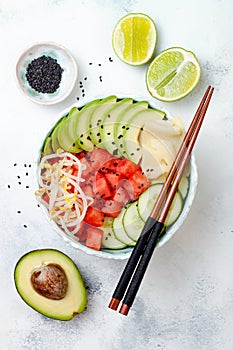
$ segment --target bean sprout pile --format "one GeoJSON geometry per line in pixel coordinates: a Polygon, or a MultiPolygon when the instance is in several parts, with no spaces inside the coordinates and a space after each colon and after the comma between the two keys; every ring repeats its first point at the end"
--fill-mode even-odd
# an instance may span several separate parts
{"type": "Polygon", "coordinates": [[[86,213],[88,207],[94,200],[90,197],[85,195],[80,185],[84,180],[81,175],[86,166],[80,162],[80,160],[72,154],[67,152],[59,154],[52,154],[45,156],[42,158],[38,168],[38,180],[40,188],[35,193],[38,200],[41,203],[47,208],[51,220],[54,220],[68,234],[75,234],[79,231],[81,223],[86,213]]]}

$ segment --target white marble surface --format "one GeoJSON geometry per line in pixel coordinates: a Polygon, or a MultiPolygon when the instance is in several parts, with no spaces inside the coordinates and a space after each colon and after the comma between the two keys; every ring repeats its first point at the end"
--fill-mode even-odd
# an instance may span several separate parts
{"type": "Polygon", "coordinates": [[[0,68],[1,118],[0,136],[1,148],[1,199],[0,204],[1,222],[0,303],[0,349],[32,350],[89,349],[117,350],[121,349],[206,350],[233,350],[233,274],[233,221],[232,216],[233,174],[232,157],[233,135],[233,67],[232,22],[233,4],[232,0],[123,1],[92,0],[0,0],[0,31],[1,45],[0,68]],[[111,32],[116,21],[123,15],[132,11],[145,12],[155,20],[158,30],[157,52],[169,47],[178,45],[194,51],[200,60],[203,70],[201,81],[193,93],[177,103],[160,104],[174,114],[179,114],[188,125],[207,85],[212,84],[215,88],[215,94],[195,150],[199,174],[199,184],[194,204],[186,221],[177,234],[154,255],[135,303],[127,318],[108,309],[107,305],[125,262],[104,260],[88,256],[64,243],[50,227],[35,202],[33,193],[36,187],[35,178],[35,160],[40,142],[61,111],[76,101],[77,96],[82,100],[82,93],[78,82],[73,95],[61,104],[45,107],[34,104],[21,95],[15,81],[14,71],[17,58],[23,49],[38,41],[55,41],[67,47],[74,55],[79,67],[79,80],[84,83],[85,98],[91,98],[95,95],[116,93],[140,95],[145,98],[151,98],[145,87],[145,66],[137,68],[123,64],[115,57],[111,45],[111,32]],[[69,323],[47,319],[30,308],[21,300],[16,292],[13,279],[13,272],[16,261],[29,250],[49,247],[59,249],[68,254],[79,266],[88,289],[88,309],[69,323]]]}

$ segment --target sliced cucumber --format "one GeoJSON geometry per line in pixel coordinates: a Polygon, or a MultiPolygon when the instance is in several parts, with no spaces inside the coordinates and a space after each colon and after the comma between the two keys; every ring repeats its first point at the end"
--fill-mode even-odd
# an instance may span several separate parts
{"type": "Polygon", "coordinates": [[[112,228],[116,238],[123,243],[130,246],[133,246],[137,243],[129,237],[126,232],[123,225],[123,217],[127,209],[128,208],[124,208],[121,212],[118,217],[113,220],[113,223],[112,228]]]}
{"type": "Polygon", "coordinates": [[[115,236],[112,228],[111,227],[105,228],[101,228],[103,231],[102,245],[104,248],[113,249],[122,249],[126,247],[126,244],[125,244],[118,240],[115,236]]]}
{"type": "MultiPolygon", "coordinates": [[[[142,194],[141,195],[138,200],[138,211],[141,218],[144,222],[146,221],[150,214],[156,201],[161,190],[163,185],[161,184],[156,184],[151,186],[142,194]]],[[[183,204],[183,202],[181,194],[177,191],[169,211],[165,222],[165,226],[169,226],[171,225],[176,221],[180,214],[182,210],[183,204]]]]}
{"type": "Polygon", "coordinates": [[[112,228],[113,223],[113,219],[111,218],[105,218],[104,226],[100,227],[103,231],[102,245],[104,248],[113,249],[122,249],[126,247],[126,244],[123,243],[117,239],[112,228]]]}
{"type": "Polygon", "coordinates": [[[180,183],[178,188],[184,200],[186,198],[189,188],[189,181],[187,177],[185,176],[184,175],[181,179],[180,183]]]}
{"type": "Polygon", "coordinates": [[[138,207],[138,202],[136,201],[129,205],[124,214],[123,219],[123,225],[125,230],[127,234],[132,240],[137,241],[140,235],[142,230],[145,223],[144,222],[140,217],[139,215],[137,205],[138,207]]]}

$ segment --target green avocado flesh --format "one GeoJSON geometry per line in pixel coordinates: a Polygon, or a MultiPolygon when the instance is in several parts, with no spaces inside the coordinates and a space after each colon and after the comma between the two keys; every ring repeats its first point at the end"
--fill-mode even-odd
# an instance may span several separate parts
{"type": "Polygon", "coordinates": [[[77,267],[69,257],[60,251],[51,249],[45,249],[41,250],[35,250],[26,254],[17,262],[14,273],[14,278],[17,291],[21,297],[30,307],[47,317],[60,320],[70,320],[77,314],[81,313],[86,308],[87,299],[86,290],[80,273],[77,267]],[[50,279],[50,288],[48,285],[48,279],[50,279]],[[54,282],[51,288],[51,280],[54,282]],[[58,280],[61,282],[58,284],[58,280]]]}

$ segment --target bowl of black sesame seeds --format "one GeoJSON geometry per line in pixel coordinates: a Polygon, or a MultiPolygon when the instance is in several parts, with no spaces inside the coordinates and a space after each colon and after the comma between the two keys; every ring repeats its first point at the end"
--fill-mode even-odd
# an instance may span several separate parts
{"type": "Polygon", "coordinates": [[[16,65],[16,76],[19,88],[24,95],[34,102],[45,105],[49,105],[61,102],[70,95],[75,85],[77,78],[77,64],[69,51],[62,46],[51,42],[43,42],[41,43],[37,43],[24,51],[19,58],[16,65]]]}

